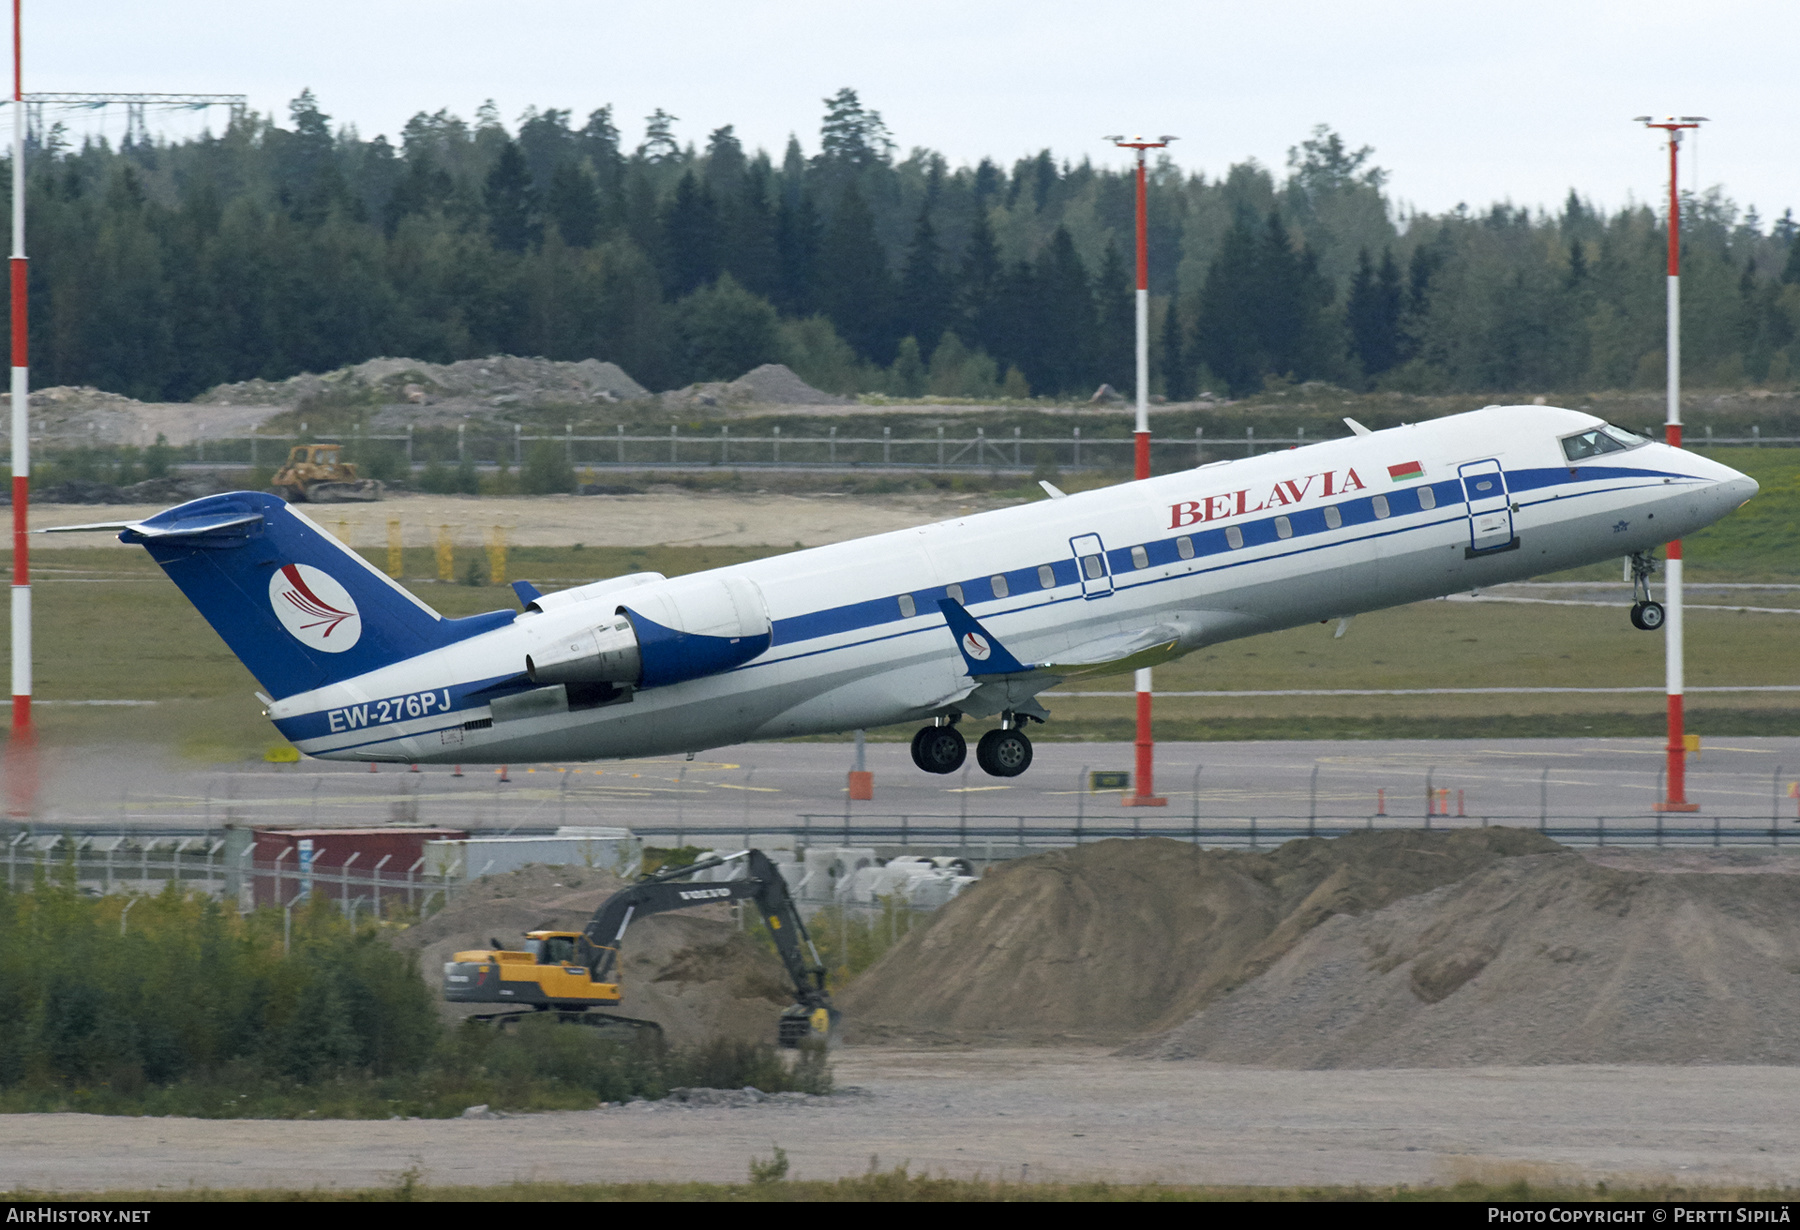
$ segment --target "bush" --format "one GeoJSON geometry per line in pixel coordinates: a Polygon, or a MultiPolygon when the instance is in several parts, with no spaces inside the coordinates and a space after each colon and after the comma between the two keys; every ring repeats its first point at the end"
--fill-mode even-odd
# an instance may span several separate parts
{"type": "Polygon", "coordinates": [[[526,494],[573,493],[576,483],[576,477],[573,467],[568,461],[565,447],[551,440],[538,441],[527,457],[520,473],[520,486],[526,494]]]}
{"type": "Polygon", "coordinates": [[[509,1034],[470,1022],[451,1030],[438,1023],[435,994],[421,976],[415,958],[389,948],[372,922],[353,927],[323,896],[294,911],[291,943],[284,950],[282,913],[270,908],[246,916],[176,886],[133,902],[124,937],[118,933],[125,897],[83,898],[69,876],[40,874],[29,893],[0,888],[0,974],[9,992],[0,998],[0,1112],[55,1111],[231,1117],[454,1115],[477,1102],[514,1109],[580,1108],[637,1097],[659,1098],[682,1085],[828,1092],[832,1081],[822,1051],[804,1053],[791,1066],[771,1046],[722,1041],[690,1051],[669,1050],[656,1035],[618,1041],[588,1026],[533,1016],[509,1034]]]}

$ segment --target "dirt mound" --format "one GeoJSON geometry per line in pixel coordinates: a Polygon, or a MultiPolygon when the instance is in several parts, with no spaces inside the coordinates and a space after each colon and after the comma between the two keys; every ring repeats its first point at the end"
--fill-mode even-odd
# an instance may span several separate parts
{"type": "Polygon", "coordinates": [[[1622,1063],[1800,1063],[1800,877],[1782,874],[1653,874],[1605,867],[1572,853],[1505,860],[1464,880],[1363,916],[1332,918],[1307,935],[1265,973],[1165,1035],[1127,1048],[1130,1054],[1299,1068],[1622,1063]]]}
{"type": "Polygon", "coordinates": [[[779,405],[846,405],[854,403],[854,398],[828,393],[811,386],[784,364],[764,364],[729,382],[703,382],[662,394],[664,406],[698,408],[726,408],[779,405]]]}
{"type": "Polygon", "coordinates": [[[216,386],[194,400],[203,404],[294,406],[306,397],[374,398],[404,406],[416,420],[433,417],[419,408],[434,406],[463,413],[498,407],[635,400],[649,397],[649,392],[614,363],[588,359],[573,363],[504,355],[440,365],[406,358],[378,358],[323,374],[303,373],[281,381],[252,380],[216,386]]]}
{"type": "MultiPolygon", "coordinates": [[[[723,906],[651,916],[630,926],[621,960],[622,1003],[613,1012],[659,1022],[671,1044],[689,1045],[720,1037],[772,1043],[779,1012],[793,1000],[780,961],[734,928],[723,906]]],[[[475,881],[448,907],[418,925],[391,937],[396,948],[419,952],[421,973],[436,995],[440,991],[442,966],[458,950],[488,947],[492,937],[517,946],[523,932],[537,929],[580,930],[601,902],[624,885],[612,874],[580,867],[533,867],[475,881]]],[[[452,1021],[494,1009],[488,1006],[439,1004],[444,1019],[452,1021]]]]}
{"type": "Polygon", "coordinates": [[[1335,914],[1367,912],[1458,879],[1506,857],[1561,848],[1530,831],[1491,828],[1450,832],[1386,831],[1290,842],[1271,852],[1203,851],[1170,839],[1115,840],[1018,860],[995,869],[872,967],[840,996],[851,1038],[921,1038],[1118,1041],[1171,1027],[1273,964],[1310,930],[1335,914]]]}

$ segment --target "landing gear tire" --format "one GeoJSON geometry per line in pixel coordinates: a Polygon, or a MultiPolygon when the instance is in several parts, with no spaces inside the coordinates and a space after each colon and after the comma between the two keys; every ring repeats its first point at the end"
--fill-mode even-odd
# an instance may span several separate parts
{"type": "Polygon", "coordinates": [[[1661,604],[1653,601],[1637,602],[1631,608],[1630,619],[1633,626],[1639,630],[1655,631],[1661,629],[1666,619],[1665,611],[1661,604]]]}
{"type": "Polygon", "coordinates": [[[1030,766],[1033,758],[1032,745],[1022,731],[1015,729],[994,729],[984,734],[978,742],[976,756],[978,766],[989,775],[1008,778],[1020,775],[1030,766]]]}
{"type": "Polygon", "coordinates": [[[962,766],[966,758],[966,740],[954,726],[928,726],[917,732],[912,742],[912,755],[916,765],[925,771],[940,774],[953,773],[962,766]]]}

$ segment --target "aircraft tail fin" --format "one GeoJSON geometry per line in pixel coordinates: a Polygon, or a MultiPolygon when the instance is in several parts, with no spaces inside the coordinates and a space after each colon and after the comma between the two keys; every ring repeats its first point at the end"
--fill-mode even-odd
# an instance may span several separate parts
{"type": "Polygon", "coordinates": [[[122,542],[141,543],[266,690],[278,699],[352,677],[511,622],[509,610],[450,621],[282,500],[263,493],[242,491],[194,500],[138,522],[61,527],[65,530],[116,529],[122,542]]]}

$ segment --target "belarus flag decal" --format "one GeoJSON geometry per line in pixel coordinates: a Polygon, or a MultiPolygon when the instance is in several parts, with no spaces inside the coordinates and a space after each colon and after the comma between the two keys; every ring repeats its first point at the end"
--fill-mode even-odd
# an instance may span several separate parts
{"type": "Polygon", "coordinates": [[[1389,466],[1388,470],[1391,480],[1395,482],[1403,482],[1423,477],[1424,471],[1420,462],[1412,461],[1402,464],[1389,466]]]}

